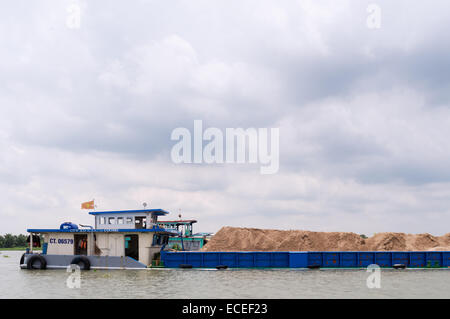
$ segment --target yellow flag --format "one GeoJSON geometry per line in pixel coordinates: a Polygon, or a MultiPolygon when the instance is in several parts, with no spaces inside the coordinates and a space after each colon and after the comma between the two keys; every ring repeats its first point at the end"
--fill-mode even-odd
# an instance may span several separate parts
{"type": "Polygon", "coordinates": [[[94,209],[94,200],[91,201],[82,203],[81,205],[81,209],[94,209]]]}

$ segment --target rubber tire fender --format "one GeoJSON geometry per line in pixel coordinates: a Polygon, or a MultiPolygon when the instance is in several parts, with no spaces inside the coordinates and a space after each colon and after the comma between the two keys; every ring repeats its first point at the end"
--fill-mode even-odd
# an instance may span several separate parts
{"type": "Polygon", "coordinates": [[[40,262],[40,267],[39,269],[43,270],[47,268],[47,263],[44,257],[40,255],[33,255],[29,257],[27,261],[27,269],[32,270],[37,268],[33,268],[33,263],[37,260],[41,261],[40,262]]]}
{"type": "Polygon", "coordinates": [[[180,263],[179,268],[188,269],[190,269],[194,267],[190,264],[181,264],[180,263]]]}
{"type": "Polygon", "coordinates": [[[20,265],[24,264],[25,257],[25,253],[23,254],[22,255],[20,259],[20,265]]]}
{"type": "Polygon", "coordinates": [[[71,262],[71,264],[79,265],[81,270],[90,270],[91,264],[88,258],[87,258],[83,256],[76,256],[71,262]],[[83,266],[80,265],[82,262],[83,266]]]}
{"type": "Polygon", "coordinates": [[[320,269],[321,268],[320,265],[309,265],[308,268],[311,269],[320,269]]]}
{"type": "Polygon", "coordinates": [[[220,270],[224,270],[228,268],[228,266],[226,265],[218,265],[217,264],[216,269],[220,270]]]}
{"type": "Polygon", "coordinates": [[[393,267],[395,269],[406,269],[406,265],[404,264],[394,264],[393,267]]]}

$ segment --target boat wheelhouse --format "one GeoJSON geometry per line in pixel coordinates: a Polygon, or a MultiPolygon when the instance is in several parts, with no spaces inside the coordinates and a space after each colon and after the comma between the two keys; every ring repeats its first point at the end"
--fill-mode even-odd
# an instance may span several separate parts
{"type": "Polygon", "coordinates": [[[169,229],[176,231],[180,235],[177,237],[170,237],[167,247],[174,250],[189,251],[195,251],[199,250],[206,244],[207,240],[211,237],[211,233],[193,233],[193,224],[198,222],[196,220],[174,220],[170,221],[159,221],[158,223],[162,228],[169,229]]]}
{"type": "Polygon", "coordinates": [[[178,232],[173,229],[164,229],[158,222],[158,217],[168,215],[167,211],[160,209],[145,209],[143,210],[104,211],[93,211],[88,213],[95,217],[95,227],[82,225],[78,226],[70,222],[62,223],[59,229],[28,229],[30,247],[21,259],[21,268],[33,269],[58,268],[65,268],[72,264],[77,264],[83,269],[115,269],[146,268],[150,266],[160,265],[160,251],[167,245],[170,236],[177,236],[178,232]],[[42,253],[38,254],[33,252],[33,239],[39,236],[43,237],[42,253]]]}

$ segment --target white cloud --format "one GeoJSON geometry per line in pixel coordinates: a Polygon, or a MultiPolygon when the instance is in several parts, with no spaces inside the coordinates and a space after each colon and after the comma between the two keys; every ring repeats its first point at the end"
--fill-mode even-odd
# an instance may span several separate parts
{"type": "Polygon", "coordinates": [[[331,1],[246,1],[242,2],[176,1],[170,4],[141,1],[131,5],[118,1],[81,1],[82,15],[79,30],[66,28],[66,2],[45,1],[35,5],[28,2],[2,3],[0,10],[0,170],[1,232],[19,232],[30,226],[39,227],[55,226],[69,219],[89,224],[91,218],[79,210],[80,202],[94,198],[103,209],[138,208],[144,202],[198,219],[200,230],[216,230],[222,225],[355,231],[369,233],[389,230],[443,233],[449,220],[448,185],[450,181],[449,158],[449,44],[442,40],[442,30],[448,29],[448,2],[407,4],[379,1],[383,20],[381,30],[370,30],[365,26],[367,3],[359,1],[331,1]],[[280,127],[280,172],[273,176],[260,176],[258,165],[175,165],[170,162],[171,130],[181,126],[192,128],[194,119],[202,119],[207,127],[280,127]]]}

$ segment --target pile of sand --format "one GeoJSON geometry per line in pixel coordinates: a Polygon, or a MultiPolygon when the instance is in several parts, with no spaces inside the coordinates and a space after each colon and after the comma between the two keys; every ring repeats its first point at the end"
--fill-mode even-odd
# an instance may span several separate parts
{"type": "Polygon", "coordinates": [[[399,233],[379,233],[369,238],[364,239],[358,234],[347,232],[317,232],[294,230],[282,231],[284,230],[272,230],[248,228],[222,227],[208,242],[202,249],[204,251],[412,251],[443,250],[450,251],[450,233],[440,237],[433,236],[429,234],[418,234],[418,235],[399,233]]]}

